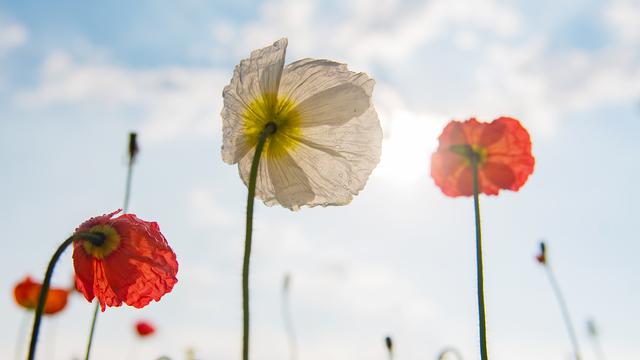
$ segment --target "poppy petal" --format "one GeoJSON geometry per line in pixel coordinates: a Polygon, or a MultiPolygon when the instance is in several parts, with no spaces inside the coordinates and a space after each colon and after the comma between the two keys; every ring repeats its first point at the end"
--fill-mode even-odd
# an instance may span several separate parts
{"type": "Polygon", "coordinates": [[[323,125],[330,126],[339,126],[354,118],[363,114],[370,107],[370,97],[361,86],[345,83],[315,94],[311,96],[297,106],[301,119],[301,128],[323,125]]]}
{"type": "Polygon", "coordinates": [[[497,195],[500,189],[518,190],[526,181],[528,176],[532,173],[535,161],[531,153],[531,142],[528,132],[514,118],[502,117],[490,123],[482,123],[472,118],[464,122],[452,121],[445,128],[439,138],[439,147],[432,157],[431,174],[436,184],[447,196],[468,196],[473,195],[472,171],[470,159],[457,149],[462,146],[467,146],[474,150],[479,157],[478,179],[479,183],[479,192],[489,195],[497,195]]]}
{"type": "Polygon", "coordinates": [[[143,221],[132,214],[125,214],[113,219],[101,218],[102,223],[116,233],[119,240],[115,248],[102,258],[97,258],[90,255],[85,250],[81,239],[74,244],[74,267],[76,271],[78,288],[90,302],[94,295],[99,301],[103,312],[107,306],[120,306],[123,302],[134,307],[142,307],[146,305],[152,300],[158,301],[165,294],[171,291],[177,280],[175,276],[178,270],[178,265],[175,254],[171,249],[156,223],[143,221]]]}
{"type": "Polygon", "coordinates": [[[508,166],[504,164],[495,162],[486,162],[483,166],[481,171],[486,179],[493,184],[498,188],[505,189],[511,189],[516,179],[513,170],[508,166]]]}
{"type": "Polygon", "coordinates": [[[272,45],[252,52],[250,58],[242,60],[236,67],[231,82],[223,89],[223,101],[224,105],[221,114],[223,121],[223,142],[222,153],[223,161],[229,164],[234,164],[244,157],[249,150],[245,140],[243,115],[245,111],[253,101],[259,98],[264,94],[272,94],[269,96],[277,96],[280,82],[282,75],[287,44],[287,39],[280,39],[272,45]]]}
{"type": "Polygon", "coordinates": [[[347,65],[323,59],[302,59],[287,65],[284,69],[280,85],[279,94],[291,100],[296,104],[300,104],[315,95],[336,87],[350,84],[363,89],[367,96],[371,96],[375,82],[364,73],[356,73],[348,70],[347,65]]]}

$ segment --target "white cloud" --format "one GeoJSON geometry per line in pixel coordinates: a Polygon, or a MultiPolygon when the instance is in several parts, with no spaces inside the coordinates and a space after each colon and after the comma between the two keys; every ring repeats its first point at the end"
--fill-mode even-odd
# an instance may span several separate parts
{"type": "Polygon", "coordinates": [[[277,0],[264,4],[261,18],[241,29],[240,46],[260,47],[272,42],[282,36],[288,36],[292,39],[291,43],[302,54],[316,53],[318,49],[314,47],[321,43],[323,52],[343,57],[357,67],[368,68],[375,64],[387,66],[397,66],[413,56],[427,45],[446,36],[448,31],[458,27],[472,31],[487,31],[501,37],[511,37],[520,31],[520,16],[515,10],[494,0],[487,0],[451,2],[444,0],[430,1],[418,5],[392,0],[386,0],[378,3],[374,6],[365,1],[356,1],[348,3],[345,8],[329,9],[318,1],[312,0],[277,0]],[[335,13],[342,14],[336,18],[335,13]]]}
{"type": "Polygon", "coordinates": [[[190,195],[190,205],[192,214],[189,218],[193,220],[197,225],[206,226],[225,226],[235,224],[235,219],[220,203],[212,191],[203,189],[194,189],[190,195]]]}
{"type": "MultiPolygon", "coordinates": [[[[439,117],[464,119],[474,115],[487,121],[501,115],[511,115],[524,121],[537,136],[552,133],[556,123],[570,112],[633,99],[640,91],[640,71],[634,65],[638,56],[628,46],[638,32],[634,15],[639,8],[628,0],[615,0],[604,14],[618,40],[613,46],[598,52],[550,51],[545,34],[523,34],[522,15],[513,8],[495,0],[466,1],[453,3],[443,0],[417,4],[386,0],[373,8],[360,0],[344,5],[341,16],[328,16],[331,11],[314,0],[277,0],[263,3],[260,19],[245,24],[219,23],[210,29],[214,41],[211,52],[218,57],[231,53],[239,60],[249,54],[250,50],[270,43],[281,36],[290,35],[290,53],[307,55],[322,54],[349,62],[352,70],[372,72],[373,66],[381,66],[380,74],[389,77],[376,88],[376,104],[387,131],[395,116],[420,118],[439,117]],[[437,41],[450,39],[452,53],[427,55],[423,52],[437,41]],[[466,64],[448,65],[447,56],[469,57],[468,69],[455,68],[466,64]],[[441,74],[437,81],[406,81],[430,72],[441,74]],[[455,78],[460,70],[468,71],[472,76],[456,82],[445,79],[455,78]],[[381,92],[398,99],[411,98],[410,103],[390,102],[381,92]],[[432,95],[424,101],[416,100],[426,89],[432,95]],[[510,41],[516,34],[524,39],[515,45],[510,41]],[[421,64],[420,57],[428,57],[423,69],[414,68],[421,64]],[[442,92],[433,91],[434,88],[450,89],[442,92]]],[[[42,67],[41,84],[18,97],[25,105],[68,104],[90,103],[108,107],[140,109],[144,120],[143,130],[151,140],[168,140],[181,136],[212,136],[219,132],[220,91],[228,81],[230,70],[181,68],[135,69],[115,65],[103,59],[76,60],[63,51],[49,55],[42,67]]],[[[20,30],[12,30],[10,38],[20,39],[20,30]]],[[[390,152],[397,151],[387,138],[386,145],[390,152]]]]}
{"type": "Polygon", "coordinates": [[[142,130],[151,141],[166,140],[181,136],[198,136],[211,137],[219,131],[220,121],[215,121],[221,109],[221,90],[228,80],[225,72],[212,69],[190,69],[178,67],[170,67],[155,69],[135,69],[113,65],[104,61],[90,61],[86,63],[78,63],[66,52],[58,52],[50,55],[43,64],[41,71],[41,82],[36,88],[19,94],[17,99],[20,104],[27,106],[45,106],[59,103],[73,105],[89,104],[101,107],[120,109],[129,108],[141,109],[144,121],[142,130]]]}
{"type": "Polygon", "coordinates": [[[635,45],[637,46],[640,41],[640,12],[640,2],[633,0],[614,0],[608,2],[608,6],[604,12],[606,21],[611,28],[617,33],[618,39],[627,45],[635,45]]]}
{"type": "Polygon", "coordinates": [[[28,34],[26,28],[22,25],[17,23],[4,20],[0,16],[0,58],[9,51],[20,46],[25,44],[28,40],[28,34]]]}

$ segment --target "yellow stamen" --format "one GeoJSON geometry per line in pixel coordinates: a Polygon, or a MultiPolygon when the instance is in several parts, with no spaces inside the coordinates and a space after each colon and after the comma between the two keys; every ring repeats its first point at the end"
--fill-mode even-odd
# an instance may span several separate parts
{"type": "Polygon", "coordinates": [[[472,156],[476,157],[479,166],[482,166],[485,162],[488,156],[488,152],[486,148],[478,145],[459,144],[450,146],[450,151],[454,152],[463,157],[465,164],[471,166],[472,156]]]}
{"type": "Polygon", "coordinates": [[[478,155],[478,163],[479,165],[483,165],[487,158],[488,153],[487,148],[476,145],[471,145],[472,150],[478,155]]]}
{"type": "Polygon", "coordinates": [[[98,259],[103,259],[105,258],[119,247],[121,240],[120,236],[112,226],[104,224],[96,225],[90,228],[89,232],[98,234],[102,234],[106,237],[102,245],[95,245],[90,241],[84,239],[83,243],[84,250],[90,255],[98,259]]]}
{"type": "Polygon", "coordinates": [[[274,122],[277,128],[275,133],[266,140],[263,151],[263,155],[272,158],[281,156],[293,150],[298,144],[297,138],[301,136],[302,130],[300,126],[301,117],[296,107],[296,104],[291,100],[271,93],[267,93],[251,102],[243,114],[244,126],[244,133],[247,144],[251,147],[255,147],[261,134],[267,123],[274,122]]]}

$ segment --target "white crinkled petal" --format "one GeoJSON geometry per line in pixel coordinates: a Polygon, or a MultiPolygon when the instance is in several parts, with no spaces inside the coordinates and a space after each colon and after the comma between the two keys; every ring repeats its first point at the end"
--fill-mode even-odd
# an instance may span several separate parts
{"type": "Polygon", "coordinates": [[[322,91],[311,96],[297,105],[301,120],[300,126],[303,128],[325,125],[339,126],[362,114],[369,108],[371,99],[370,95],[367,95],[362,87],[349,83],[344,83],[322,91]]]}
{"type": "MultiPolygon", "coordinates": [[[[274,158],[261,157],[256,186],[256,195],[268,206],[279,204],[292,210],[297,210],[303,206],[346,205],[363,189],[370,174],[379,162],[381,149],[382,132],[375,109],[371,106],[363,114],[339,126],[323,125],[304,129],[300,143],[286,156],[274,158]]],[[[239,162],[239,169],[242,180],[247,184],[254,150],[250,150],[239,162]]]]}
{"type": "Polygon", "coordinates": [[[282,75],[287,44],[287,38],[279,40],[272,45],[252,52],[249,59],[244,59],[235,68],[231,82],[223,89],[223,98],[224,104],[221,114],[223,122],[223,140],[222,157],[225,162],[232,164],[237,162],[244,157],[249,149],[245,143],[243,128],[243,114],[251,102],[265,94],[277,94],[282,75]]]}
{"type": "Polygon", "coordinates": [[[348,70],[347,65],[327,60],[319,59],[303,59],[287,65],[284,69],[280,84],[279,93],[291,99],[296,103],[299,104],[314,95],[343,84],[352,84],[362,88],[365,93],[370,97],[372,93],[375,82],[364,73],[356,73],[348,70]]]}
{"type": "MultiPolygon", "coordinates": [[[[224,139],[223,158],[228,163],[238,162],[240,176],[247,185],[254,151],[245,144],[242,123],[242,115],[248,103],[265,91],[272,92],[274,83],[279,95],[293,101],[300,115],[301,134],[291,134],[299,143],[286,154],[270,155],[265,153],[260,162],[255,194],[269,206],[279,204],[292,210],[296,210],[303,206],[345,205],[363,189],[369,176],[380,160],[382,133],[377,115],[370,100],[375,82],[363,73],[355,73],[348,70],[346,65],[326,60],[303,59],[286,66],[280,73],[268,72],[275,76],[264,76],[250,70],[259,66],[249,66],[247,62],[268,56],[260,52],[270,48],[266,48],[253,53],[237,67],[230,85],[225,88],[223,118],[224,139]],[[264,79],[266,85],[261,85],[258,79],[264,79]]],[[[255,64],[265,64],[256,60],[255,64]]]]}
{"type": "MultiPolygon", "coordinates": [[[[278,203],[275,198],[275,190],[269,175],[266,157],[262,156],[258,168],[258,173],[256,181],[256,196],[264,201],[265,205],[272,206],[278,203]]],[[[240,176],[244,183],[248,186],[251,166],[255,152],[255,148],[247,152],[238,162],[238,168],[240,176]]]]}
{"type": "Polygon", "coordinates": [[[303,170],[309,180],[310,187],[315,196],[312,201],[305,204],[310,207],[320,205],[341,205],[348,204],[364,187],[369,176],[380,160],[382,132],[375,109],[371,106],[362,114],[339,126],[323,125],[304,129],[300,145],[295,148],[290,154],[295,163],[303,170]]]}
{"type": "Polygon", "coordinates": [[[269,175],[275,192],[275,200],[284,207],[294,210],[298,210],[301,206],[306,205],[313,201],[315,196],[312,188],[311,181],[305,172],[293,159],[289,154],[284,154],[283,156],[267,158],[269,175]]]}

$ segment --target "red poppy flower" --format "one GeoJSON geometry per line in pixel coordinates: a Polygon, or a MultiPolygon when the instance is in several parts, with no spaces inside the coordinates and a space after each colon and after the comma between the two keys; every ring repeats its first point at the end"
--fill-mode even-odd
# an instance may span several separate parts
{"type": "MultiPolygon", "coordinates": [[[[37,306],[42,285],[42,284],[35,282],[28,276],[14,287],[14,297],[17,304],[27,309],[34,310],[37,306]]],[[[49,288],[43,314],[54,314],[60,312],[66,307],[69,291],[64,289],[56,288],[49,288]]]]}
{"type": "Polygon", "coordinates": [[[100,303],[103,312],[107,306],[119,306],[123,303],[139,308],[146,306],[152,300],[158,301],[165,294],[171,291],[177,279],[178,264],[174,253],[161,233],[157,223],[144,221],[131,214],[126,214],[111,218],[121,210],[93,218],[85,222],[78,227],[76,234],[86,232],[102,235],[104,240],[99,243],[81,238],[74,242],[73,261],[77,277],[76,284],[87,300],[91,302],[95,295],[100,303]]]}
{"type": "Polygon", "coordinates": [[[137,332],[139,336],[144,337],[151,335],[155,332],[155,327],[148,322],[146,321],[138,321],[135,326],[137,332]]]}
{"type": "Polygon", "coordinates": [[[531,143],[529,134],[516,119],[505,117],[501,117],[489,123],[478,122],[474,117],[464,122],[452,121],[446,126],[439,138],[439,146],[436,152],[432,155],[431,170],[431,175],[444,194],[452,197],[473,195],[473,179],[471,155],[475,155],[478,159],[479,181],[479,192],[489,195],[497,195],[500,189],[506,189],[516,191],[525,183],[528,177],[533,171],[535,160],[531,152],[531,143]]]}

